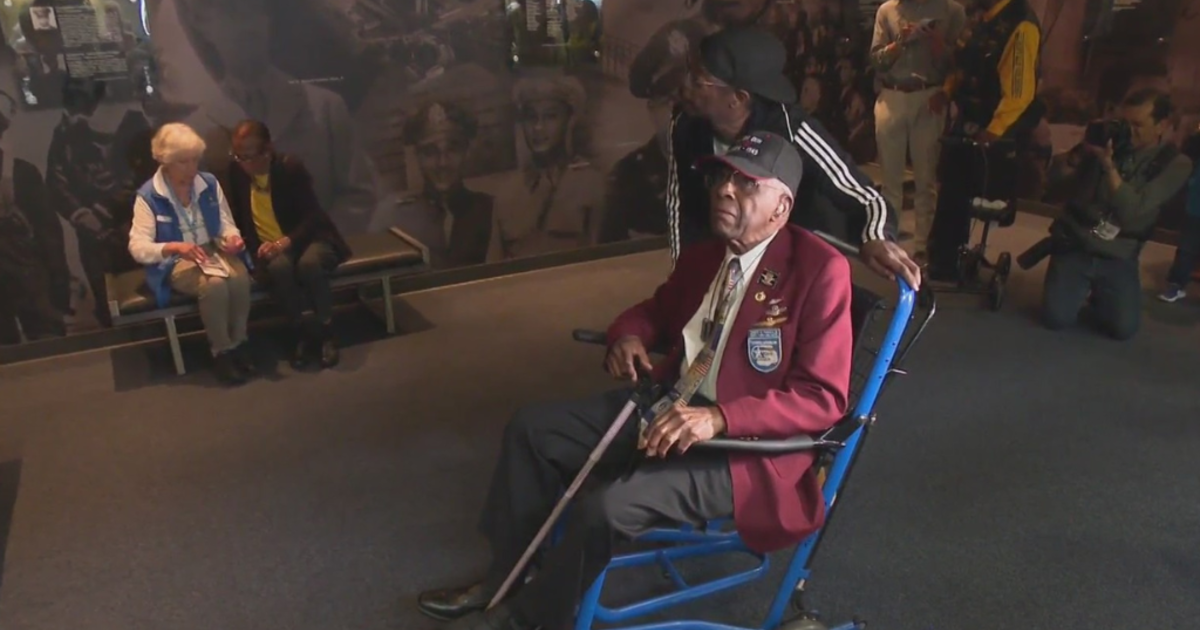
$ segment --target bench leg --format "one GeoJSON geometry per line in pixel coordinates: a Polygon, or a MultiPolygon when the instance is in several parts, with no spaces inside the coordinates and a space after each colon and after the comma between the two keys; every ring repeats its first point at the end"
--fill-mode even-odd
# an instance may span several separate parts
{"type": "Polygon", "coordinates": [[[164,322],[166,327],[173,360],[177,375],[182,376],[186,374],[186,369],[184,363],[177,329],[175,315],[164,318],[164,322]]]}
{"type": "Polygon", "coordinates": [[[394,335],[396,331],[394,308],[390,277],[385,277],[381,279],[384,314],[386,322],[386,330],[389,335],[394,335]]]}

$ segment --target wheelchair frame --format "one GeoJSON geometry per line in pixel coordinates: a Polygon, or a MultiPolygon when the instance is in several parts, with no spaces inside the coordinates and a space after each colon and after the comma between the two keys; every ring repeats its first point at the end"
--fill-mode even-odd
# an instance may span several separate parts
{"type": "MultiPolygon", "coordinates": [[[[864,336],[883,307],[883,299],[871,292],[873,302],[856,335],[854,364],[862,354],[871,355],[869,372],[865,376],[855,372],[854,378],[861,379],[858,397],[851,413],[816,440],[806,436],[780,441],[718,439],[703,443],[705,447],[731,451],[788,452],[816,449],[818,471],[826,474],[822,488],[826,509],[825,523],[797,546],[760,630],[777,630],[783,621],[790,601],[799,612],[798,618],[812,620],[811,630],[823,628],[803,605],[804,587],[811,574],[812,560],[869,430],[876,420],[875,407],[882,390],[893,374],[904,374],[900,364],[937,310],[932,291],[926,287],[919,294],[898,278],[900,296],[878,349],[864,347],[864,336]],[[913,326],[913,316],[919,301],[926,314],[913,326]]],[[[769,557],[749,550],[735,531],[720,531],[732,518],[711,521],[699,532],[689,525],[655,529],[637,538],[638,542],[669,543],[668,547],[616,555],[584,595],[577,613],[575,630],[591,630],[594,623],[619,624],[756,581],[765,575],[770,565],[769,557]],[[608,574],[611,570],[657,564],[675,585],[676,591],[617,608],[606,607],[598,603],[608,574]],[[671,560],[743,552],[758,558],[759,566],[697,585],[688,585],[671,560]]],[[[622,630],[747,630],[751,629],[697,620],[682,620],[618,627],[622,630]]],[[[576,330],[575,340],[604,345],[606,335],[594,331],[576,330]]],[[[858,250],[827,235],[817,233],[847,254],[856,254],[858,250]]],[[[861,630],[865,623],[855,620],[832,630],[861,630]]],[[[855,292],[868,290],[855,286],[855,292]]]]}

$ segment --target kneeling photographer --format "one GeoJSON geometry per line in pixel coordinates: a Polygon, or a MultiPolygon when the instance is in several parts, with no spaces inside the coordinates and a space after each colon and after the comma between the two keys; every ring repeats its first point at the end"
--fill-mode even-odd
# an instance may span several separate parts
{"type": "Polygon", "coordinates": [[[1048,254],[1050,259],[1043,292],[1043,319],[1046,326],[1055,330],[1074,324],[1084,306],[1089,304],[1099,328],[1117,340],[1133,338],[1139,328],[1142,293],[1138,261],[1144,245],[1155,229],[1161,206],[1180,190],[1190,175],[1191,163],[1165,136],[1174,110],[1168,95],[1148,88],[1133,93],[1124,101],[1119,119],[1095,122],[1088,126],[1083,143],[1071,150],[1052,178],[1070,178],[1073,193],[1065,205],[1063,213],[1051,226],[1051,236],[1020,256],[1018,262],[1028,270],[1048,254]]]}

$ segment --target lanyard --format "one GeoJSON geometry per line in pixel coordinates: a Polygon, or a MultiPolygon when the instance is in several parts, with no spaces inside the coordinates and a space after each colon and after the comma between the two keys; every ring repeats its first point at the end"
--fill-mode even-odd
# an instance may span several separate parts
{"type": "MultiPolygon", "coordinates": [[[[171,201],[176,214],[185,225],[185,229],[191,236],[193,241],[197,240],[198,227],[191,214],[178,198],[173,187],[168,183],[166,187],[171,201]]],[[[191,191],[191,199],[192,205],[195,205],[198,198],[194,182],[191,191]]]]}

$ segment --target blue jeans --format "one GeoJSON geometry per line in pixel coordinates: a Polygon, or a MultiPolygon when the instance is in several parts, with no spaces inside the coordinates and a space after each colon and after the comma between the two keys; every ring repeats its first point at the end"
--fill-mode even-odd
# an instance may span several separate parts
{"type": "Polygon", "coordinates": [[[1111,259],[1079,251],[1052,254],[1044,285],[1043,302],[1043,322],[1049,328],[1057,330],[1074,324],[1085,305],[1091,304],[1093,317],[1102,330],[1114,339],[1125,340],[1132,338],[1140,328],[1141,294],[1139,259],[1111,259]]]}
{"type": "Polygon", "coordinates": [[[1200,217],[1188,216],[1180,233],[1174,261],[1167,277],[1168,284],[1180,287],[1186,287],[1191,281],[1191,277],[1200,261],[1200,217]]]}

